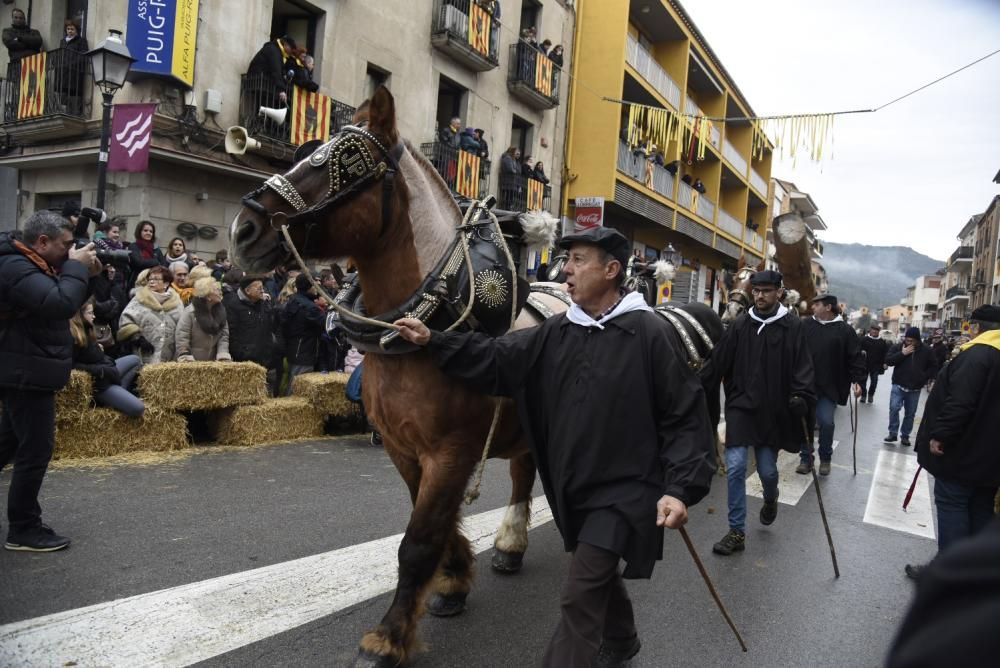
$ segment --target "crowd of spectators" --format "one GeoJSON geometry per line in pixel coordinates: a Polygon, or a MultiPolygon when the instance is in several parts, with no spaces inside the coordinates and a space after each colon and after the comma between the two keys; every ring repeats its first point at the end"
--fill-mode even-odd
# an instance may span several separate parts
{"type": "MultiPolygon", "coordinates": [[[[204,262],[177,236],[162,248],[158,245],[155,225],[150,221],[139,221],[133,243],[125,245],[120,239],[121,223],[115,219],[99,224],[92,240],[99,249],[127,251],[128,263],[107,263],[92,281],[92,296],[73,318],[74,366],[95,376],[98,402],[132,415],[142,414],[141,399],[135,398],[133,384],[142,365],[172,362],[213,361],[250,361],[267,368],[270,394],[290,393],[293,377],[306,371],[343,371],[350,346],[340,333],[327,334],[325,301],[317,295],[305,274],[282,268],[267,275],[247,275],[233,266],[225,249],[216,253],[214,261],[204,262]]],[[[344,273],[336,266],[322,271],[319,279],[329,295],[337,292],[344,273]]],[[[79,224],[79,206],[68,202],[62,214],[76,226],[78,240],[88,226],[79,224]]]]}

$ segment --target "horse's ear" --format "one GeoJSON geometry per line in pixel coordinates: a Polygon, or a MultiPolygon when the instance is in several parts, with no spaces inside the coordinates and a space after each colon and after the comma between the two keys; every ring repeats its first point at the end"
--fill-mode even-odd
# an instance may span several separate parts
{"type": "Polygon", "coordinates": [[[398,140],[398,135],[396,127],[396,118],[394,98],[385,86],[380,85],[370,100],[368,108],[368,118],[369,128],[374,132],[386,138],[390,144],[395,144],[398,140]]]}

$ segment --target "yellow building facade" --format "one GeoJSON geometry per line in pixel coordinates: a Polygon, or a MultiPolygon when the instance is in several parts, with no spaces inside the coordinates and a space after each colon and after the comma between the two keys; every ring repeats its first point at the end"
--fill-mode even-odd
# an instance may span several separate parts
{"type": "Polygon", "coordinates": [[[740,259],[755,265],[763,260],[766,250],[772,147],[766,140],[754,150],[755,126],[749,119],[755,113],[679,2],[672,0],[578,0],[568,127],[562,210],[568,213],[568,223],[575,223],[577,199],[590,211],[603,200],[603,225],[618,229],[631,239],[636,252],[651,258],[671,245],[684,259],[671,297],[679,302],[700,301],[716,306],[721,298],[716,279],[719,269],[735,269],[740,259]],[[637,139],[627,106],[604,97],[669,110],[687,128],[680,138],[660,147],[637,139]],[[727,119],[706,122],[697,117],[727,119]]]}

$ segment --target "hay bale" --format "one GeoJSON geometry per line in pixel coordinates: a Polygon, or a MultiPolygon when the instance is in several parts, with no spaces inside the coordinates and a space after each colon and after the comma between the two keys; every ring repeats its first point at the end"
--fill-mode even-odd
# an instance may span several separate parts
{"type": "Polygon", "coordinates": [[[353,404],[346,398],[346,388],[350,375],[345,373],[333,372],[328,374],[316,373],[304,373],[295,377],[292,386],[292,395],[305,398],[323,415],[328,415],[345,417],[354,414],[353,404]]]}
{"type": "Polygon", "coordinates": [[[267,396],[266,385],[266,370],[261,366],[251,362],[194,362],[186,363],[171,362],[150,365],[143,368],[139,377],[139,392],[147,405],[167,410],[188,411],[213,410],[262,403],[267,396]]]}
{"type": "Polygon", "coordinates": [[[217,442],[222,445],[234,445],[251,446],[305,438],[314,438],[324,436],[324,417],[308,400],[301,397],[286,397],[281,398],[267,399],[263,404],[242,406],[219,412],[215,417],[215,427],[217,442]]]}
{"type": "Polygon", "coordinates": [[[142,418],[131,418],[115,410],[107,408],[95,408],[82,413],[71,423],[56,423],[54,459],[70,459],[108,456],[136,452],[160,452],[189,448],[185,416],[148,406],[142,418]]]}
{"type": "Polygon", "coordinates": [[[72,422],[80,418],[82,414],[90,410],[93,398],[93,383],[90,374],[79,370],[72,370],[68,384],[63,389],[56,393],[55,401],[57,421],[67,423],[72,422]]]}

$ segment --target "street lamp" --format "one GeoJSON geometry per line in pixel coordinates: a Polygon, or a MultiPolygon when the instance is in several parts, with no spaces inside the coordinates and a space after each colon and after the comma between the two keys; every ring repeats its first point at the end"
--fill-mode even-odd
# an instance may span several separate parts
{"type": "Polygon", "coordinates": [[[683,259],[681,253],[676,250],[670,242],[668,245],[662,252],[663,259],[674,265],[674,267],[680,267],[683,259]]]}
{"type": "Polygon", "coordinates": [[[122,40],[122,31],[111,29],[107,38],[86,54],[90,60],[95,85],[101,90],[103,98],[103,108],[99,159],[98,184],[96,208],[104,210],[110,133],[110,122],[113,96],[124,84],[131,65],[135,60],[122,40]]]}

